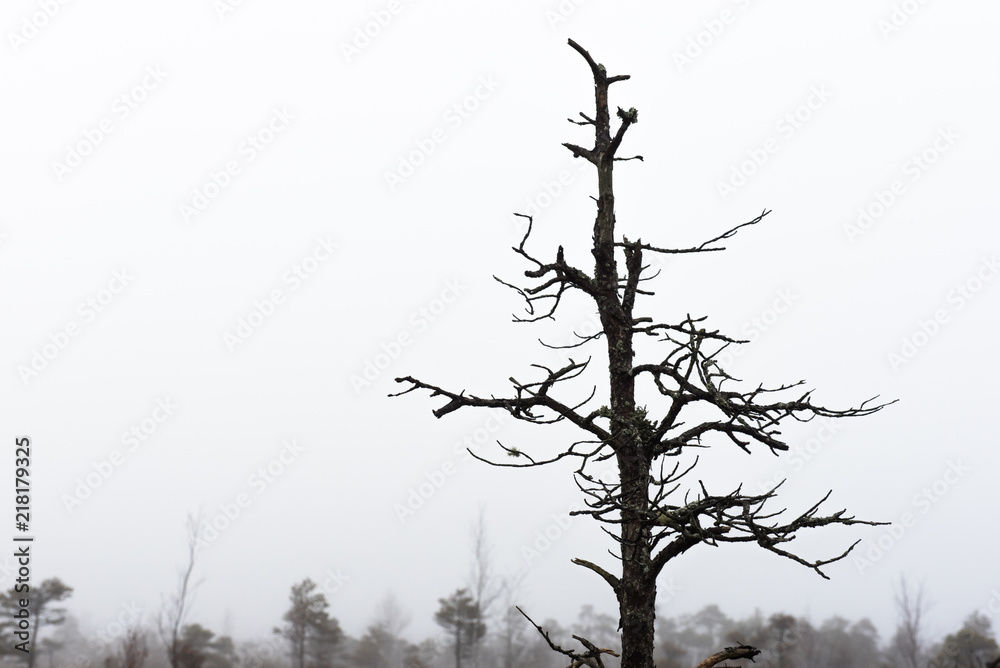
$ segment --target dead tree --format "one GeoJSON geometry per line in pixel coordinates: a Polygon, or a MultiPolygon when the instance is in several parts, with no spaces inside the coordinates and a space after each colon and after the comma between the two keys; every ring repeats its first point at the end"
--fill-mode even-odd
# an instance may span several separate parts
{"type": "Polygon", "coordinates": [[[169,599],[165,598],[158,617],[157,628],[161,640],[166,650],[169,665],[173,668],[179,668],[181,664],[183,644],[181,638],[182,629],[189,614],[196,584],[191,579],[195,565],[198,548],[199,533],[202,523],[202,512],[195,515],[188,514],[187,523],[188,553],[187,564],[179,575],[176,593],[169,599]]]}
{"type": "MultiPolygon", "coordinates": [[[[720,366],[719,355],[726,348],[743,342],[704,327],[704,318],[688,317],[671,325],[635,313],[637,298],[652,295],[645,283],[655,277],[645,263],[648,256],[717,252],[740,229],[760,223],[769,210],[692,248],[673,248],[632,240],[616,232],[613,174],[616,162],[643,158],[617,155],[628,129],[639,120],[636,109],[617,109],[617,129],[613,130],[607,93],[611,84],[629,79],[629,75],[611,75],[572,39],[569,44],[589,65],[595,85],[596,113],[570,122],[594,129],[593,147],[563,144],[575,157],[589,161],[597,171],[598,193],[592,240],[593,273],[568,263],[561,245],[550,260],[527,248],[535,220],[526,215],[527,230],[514,252],[528,262],[527,284],[521,287],[496,279],[517,291],[526,301],[526,314],[514,321],[533,322],[553,318],[565,295],[575,290],[589,297],[597,311],[603,331],[579,339],[578,347],[603,337],[609,363],[606,380],[599,383],[605,404],[595,409],[596,385],[589,397],[565,398],[567,384],[585,373],[590,361],[570,361],[560,369],[533,364],[533,380],[510,379],[513,386],[509,396],[482,396],[446,389],[409,376],[395,379],[406,387],[393,397],[420,389],[445,402],[432,413],[439,418],[463,408],[500,408],[526,423],[544,424],[567,421],[586,435],[554,456],[534,458],[518,447],[499,446],[508,455],[524,462],[502,463],[475,456],[498,466],[538,466],[565,459],[580,460],[574,476],[588,507],[575,513],[593,516],[618,543],[619,576],[582,558],[573,561],[604,578],[619,602],[623,668],[653,668],[655,580],[668,562],[700,544],[749,542],[808,567],[826,579],[821,567],[846,557],[853,547],[828,559],[805,558],[786,548],[801,530],[830,525],[877,524],[847,516],[843,510],[824,516],[818,508],[830,495],[790,519],[769,506],[780,484],[763,494],[745,494],[741,488],[718,494],[700,480],[688,486],[687,479],[697,464],[697,458],[681,460],[694,449],[730,442],[744,452],[762,448],[773,454],[788,449],[778,428],[782,422],[870,415],[885,407],[872,398],[854,408],[835,410],[813,403],[811,390],[800,389],[802,381],[770,388],[759,385],[747,388],[720,366]],[[652,337],[661,341],[666,354],[642,363],[634,361],[636,337],[652,337]],[[692,424],[685,421],[697,406],[703,416],[707,407],[716,416],[692,424]],[[616,474],[594,473],[601,462],[614,459],[616,474]],[[649,409],[636,401],[638,384],[651,401],[649,409]]],[[[599,663],[600,653],[580,656],[599,663]]],[[[737,658],[723,651],[715,657],[737,658]]]]}
{"type": "Polygon", "coordinates": [[[105,668],[142,668],[148,656],[148,648],[144,631],[138,627],[133,627],[128,629],[125,635],[121,640],[117,654],[105,659],[105,668]]]}
{"type": "Polygon", "coordinates": [[[903,660],[906,668],[919,668],[924,650],[923,634],[925,623],[925,615],[928,607],[924,597],[923,585],[918,586],[915,591],[911,589],[905,577],[900,575],[899,588],[893,596],[899,619],[896,633],[893,640],[894,647],[903,660]]]}

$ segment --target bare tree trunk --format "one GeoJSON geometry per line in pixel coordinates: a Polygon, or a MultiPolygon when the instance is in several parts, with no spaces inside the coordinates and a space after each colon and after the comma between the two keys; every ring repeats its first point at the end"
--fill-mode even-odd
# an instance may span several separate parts
{"type": "MultiPolygon", "coordinates": [[[[772,519],[784,512],[762,507],[776,496],[777,487],[755,497],[743,493],[741,485],[728,494],[711,494],[702,481],[675,496],[680,481],[696,466],[665,468],[664,461],[675,461],[690,448],[705,448],[709,437],[731,442],[749,454],[751,446],[767,448],[772,454],[789,449],[777,427],[781,421],[871,415],[886,406],[869,399],[856,408],[836,410],[812,403],[809,390],[788,401],[771,400],[772,395],[795,389],[801,382],[769,388],[732,389],[741,382],[722,369],[716,357],[728,346],[746,343],[703,328],[703,318],[687,317],[679,323],[655,322],[652,317],[634,317],[636,297],[653,293],[639,286],[655,276],[644,276],[643,256],[724,251],[717,243],[762,220],[768,211],[694,247],[665,249],[615,234],[614,163],[643,157],[617,157],[617,152],[628,129],[639,120],[636,109],[617,109],[618,127],[613,133],[607,92],[611,84],[631,78],[627,75],[612,75],[575,41],[568,44],[587,61],[593,77],[596,109],[593,118],[581,112],[576,124],[594,128],[593,148],[565,143],[575,158],[585,158],[597,170],[598,194],[592,239],[593,275],[569,263],[560,245],[553,260],[543,260],[525,248],[535,223],[530,215],[514,214],[528,220],[527,232],[514,251],[532,265],[523,275],[535,282],[524,288],[501,281],[525,298],[527,316],[515,320],[526,323],[552,318],[566,292],[581,291],[595,303],[603,331],[581,339],[575,348],[605,336],[608,358],[608,405],[588,411],[580,410],[596,396],[568,401],[554,396],[557,385],[583,375],[590,361],[570,362],[560,370],[533,364],[548,375],[542,380],[523,382],[511,377],[513,396],[477,396],[464,390],[456,392],[407,376],[395,380],[410,386],[398,395],[422,389],[448,401],[432,413],[439,418],[464,407],[504,409],[516,419],[540,425],[567,420],[587,434],[551,459],[537,460],[521,449],[499,445],[508,456],[527,459],[528,463],[500,463],[472,455],[497,466],[541,466],[566,458],[579,458],[576,481],[586,498],[586,509],[572,512],[607,524],[620,549],[621,577],[581,558],[572,561],[599,574],[612,588],[618,601],[622,639],[621,668],[653,668],[656,578],[667,563],[699,543],[748,542],[807,567],[824,577],[821,567],[845,558],[854,546],[829,559],[806,559],[784,549],[798,531],[830,525],[879,524],[845,515],[843,510],[824,517],[816,513],[830,493],[809,509],[784,523],[772,519]],[[636,378],[642,376],[659,392],[663,416],[654,422],[636,402],[636,378]],[[634,364],[636,334],[658,338],[669,351],[651,363],[634,364]],[[613,458],[617,465],[617,481],[606,481],[586,467],[613,458]],[[686,409],[690,405],[713,409],[716,417],[689,425],[686,409]],[[618,271],[617,254],[624,256],[624,271],[618,271]]],[[[587,651],[582,653],[560,648],[532,621],[552,649],[572,658],[576,666],[602,667],[602,655],[615,653],[574,635],[587,651]]],[[[757,651],[744,646],[730,648],[707,659],[700,668],[708,668],[728,658],[747,658],[757,651]]]]}
{"type": "Polygon", "coordinates": [[[522,626],[523,622],[515,607],[521,591],[525,574],[522,573],[516,576],[505,578],[503,583],[501,604],[502,610],[499,627],[500,651],[500,664],[502,668],[514,668],[520,664],[520,657],[524,654],[522,626]]]}
{"type": "MultiPolygon", "coordinates": [[[[652,458],[635,425],[635,383],[633,371],[633,300],[619,296],[619,275],[615,254],[615,200],[613,186],[613,170],[617,146],[611,137],[608,98],[609,79],[601,66],[594,67],[596,104],[595,145],[590,157],[598,172],[598,198],[593,240],[595,299],[606,340],[609,360],[611,440],[616,454],[621,486],[620,491],[622,579],[618,592],[622,633],[622,668],[653,668],[656,574],[652,566],[650,534],[647,521],[649,472],[652,458]]],[[[627,256],[627,264],[641,264],[641,250],[627,256]]],[[[624,128],[636,120],[623,113],[624,128]]],[[[577,50],[594,66],[588,53],[574,45],[577,50]]]]}
{"type": "Polygon", "coordinates": [[[121,640],[119,652],[116,656],[110,657],[105,661],[106,668],[142,668],[148,656],[148,649],[145,634],[141,629],[134,627],[127,631],[125,637],[121,640]]]}
{"type": "MultiPolygon", "coordinates": [[[[469,588],[475,602],[478,606],[481,620],[486,620],[498,595],[496,583],[496,578],[493,573],[492,556],[492,548],[488,540],[485,517],[485,509],[481,508],[478,516],[470,531],[472,542],[473,561],[469,579],[469,588]]],[[[473,643],[470,649],[473,668],[480,668],[480,656],[483,642],[481,640],[473,643]]]]}
{"type": "MultiPolygon", "coordinates": [[[[622,555],[622,574],[620,590],[620,621],[622,632],[622,668],[653,668],[656,585],[656,571],[653,567],[648,532],[639,519],[646,510],[640,502],[627,505],[629,517],[626,510],[622,511],[623,520],[621,549],[622,555]]],[[[632,498],[646,500],[646,480],[648,469],[643,469],[644,473],[640,482],[627,464],[621,467],[623,496],[641,485],[641,493],[632,498]]]]}
{"type": "Polygon", "coordinates": [[[895,593],[894,599],[899,619],[895,640],[896,647],[906,664],[907,668],[920,668],[920,660],[923,649],[922,629],[923,623],[923,617],[926,610],[923,587],[919,586],[916,591],[912,591],[905,577],[901,575],[898,589],[895,593]]]}
{"type": "Polygon", "coordinates": [[[177,591],[173,598],[163,604],[165,609],[161,609],[158,624],[160,637],[166,649],[171,668],[179,668],[179,658],[181,647],[181,631],[190,609],[194,586],[191,579],[196,560],[198,545],[198,533],[203,520],[200,513],[196,515],[189,514],[187,520],[188,546],[188,557],[187,564],[180,576],[177,591]]]}
{"type": "Polygon", "coordinates": [[[404,663],[404,650],[407,643],[401,639],[402,632],[409,624],[411,619],[409,614],[402,609],[394,594],[390,592],[377,604],[374,626],[383,630],[388,637],[390,646],[386,658],[387,665],[391,668],[396,668],[404,663]]]}

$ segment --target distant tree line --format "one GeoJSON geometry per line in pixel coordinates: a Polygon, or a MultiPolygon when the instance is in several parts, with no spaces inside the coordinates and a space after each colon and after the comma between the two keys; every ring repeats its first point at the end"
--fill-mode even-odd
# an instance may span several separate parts
{"type": "MultiPolygon", "coordinates": [[[[281,621],[265,639],[241,643],[190,620],[197,582],[194,577],[200,517],[188,517],[187,556],[173,592],[164,597],[156,622],[145,623],[137,610],[127,611],[96,634],[86,635],[62,604],[75,590],[54,577],[32,587],[27,603],[29,621],[24,621],[25,593],[14,588],[0,595],[0,667],[57,668],[567,668],[568,658],[551,650],[550,642],[566,648],[576,635],[594,644],[605,668],[620,668],[621,637],[618,618],[583,605],[576,620],[567,627],[550,618],[539,624],[543,637],[517,606],[524,600],[523,575],[500,577],[494,570],[483,510],[470,527],[471,562],[464,584],[440,599],[433,618],[441,633],[414,643],[402,635],[412,619],[391,593],[381,600],[360,639],[346,635],[330,612],[327,597],[309,577],[291,585],[286,610],[274,612],[281,621]],[[16,632],[29,627],[31,652],[16,650],[16,632]]],[[[926,627],[927,602],[922,588],[914,588],[902,577],[894,593],[897,624],[893,637],[882,640],[870,620],[850,621],[836,615],[818,624],[809,619],[781,613],[766,615],[759,611],[744,619],[731,618],[717,605],[707,605],[698,612],[674,617],[658,616],[654,657],[656,668],[697,668],[700,661],[724,648],[751,644],[761,651],[752,665],[743,659],[727,660],[726,665],[760,668],[1000,668],[1000,655],[990,614],[973,611],[960,627],[940,640],[930,641],[926,627]]],[[[594,668],[592,664],[576,660],[571,668],[594,668]]]]}
{"type": "MultiPolygon", "coordinates": [[[[511,604],[518,590],[507,581],[500,588],[482,587],[463,587],[440,599],[434,620],[442,631],[436,636],[413,643],[402,635],[411,618],[390,594],[379,603],[365,633],[357,639],[343,633],[337,620],[329,615],[329,601],[309,578],[291,586],[288,606],[268,641],[238,643],[197,623],[182,624],[175,645],[171,636],[156,633],[138,621],[116,633],[113,642],[89,642],[80,631],[76,620],[58,605],[74,591],[56,578],[42,582],[33,610],[32,653],[17,652],[8,640],[16,628],[20,594],[12,590],[0,595],[0,628],[6,641],[0,645],[0,665],[72,668],[392,668],[565,668],[567,663],[511,604]]],[[[1000,653],[990,615],[973,611],[958,629],[933,642],[926,635],[924,595],[902,583],[895,600],[899,621],[893,636],[883,640],[869,619],[851,621],[835,615],[820,623],[783,613],[765,614],[759,611],[745,618],[731,618],[717,605],[707,605],[694,614],[658,618],[655,664],[659,668],[694,668],[701,659],[724,647],[750,643],[762,651],[752,665],[756,668],[1000,668],[1000,653]]],[[[551,618],[539,624],[553,641],[566,646],[573,634],[591,639],[597,646],[617,653],[619,637],[617,618],[586,605],[568,628],[551,618]]],[[[610,668],[619,667],[613,654],[604,654],[603,663],[610,668]]]]}

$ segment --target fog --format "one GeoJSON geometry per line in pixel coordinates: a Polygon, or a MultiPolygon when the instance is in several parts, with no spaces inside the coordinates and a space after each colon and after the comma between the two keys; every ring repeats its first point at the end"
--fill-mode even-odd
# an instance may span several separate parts
{"type": "MultiPolygon", "coordinates": [[[[1000,191],[996,186],[999,8],[986,4],[844,1],[834,9],[789,1],[694,3],[283,2],[61,3],[18,0],[4,7],[2,205],[0,212],[0,352],[7,479],[14,477],[13,438],[30,436],[32,582],[56,576],[75,590],[64,605],[85,629],[101,629],[132,604],[151,625],[186,562],[186,520],[200,512],[204,518],[190,621],[238,639],[263,640],[282,619],[291,585],[311,577],[345,632],[359,638],[390,591],[413,619],[403,634],[414,641],[439,636],[437,602],[467,584],[472,559],[470,529],[482,514],[497,576],[524,577],[520,603],[537,619],[573,621],[584,604],[616,616],[616,601],[604,581],[568,561],[578,556],[616,569],[611,540],[589,519],[567,515],[583,503],[567,464],[522,471],[487,466],[466,452],[502,459],[496,440],[542,458],[571,443],[573,429],[519,424],[508,415],[462,410],[437,420],[430,412],[446,402],[417,392],[391,399],[400,375],[483,396],[507,394],[509,380],[567,357],[538,343],[565,344],[597,323],[582,299],[568,302],[554,323],[511,323],[524,301],[492,276],[516,283],[528,266],[511,251],[525,231],[515,212],[535,215],[534,245],[545,258],[561,243],[569,260],[589,269],[595,178],[561,143],[590,144],[589,129],[565,121],[594,111],[591,72],[566,39],[576,40],[612,73],[632,76],[611,89],[611,105],[640,112],[621,149],[645,158],[616,166],[617,224],[624,235],[664,246],[693,246],[769,209],[767,218],[726,241],[726,252],[666,259],[639,308],[661,320],[704,315],[712,327],[752,341],[729,361],[735,374],[752,384],[806,381],[820,403],[845,408],[875,395],[898,402],[872,417],[787,427],[791,453],[778,457],[721,443],[704,454],[698,477],[722,491],[740,484],[755,492],[784,477],[782,504],[799,513],[833,489],[827,508],[894,525],[822,529],[795,542],[811,558],[834,556],[860,538],[854,555],[825,569],[831,580],[755,547],[701,545],[669,564],[660,580],[659,613],[676,617],[716,602],[733,617],[782,611],[796,616],[870,618],[885,638],[894,630],[893,586],[902,574],[928,588],[934,634],[951,633],[973,610],[986,610],[1000,583],[992,487],[1000,456],[994,427],[1000,191]]],[[[573,391],[582,400],[601,379],[601,345],[594,343],[594,365],[573,391]]],[[[0,588],[10,589],[17,571],[9,557],[0,570],[0,588]]]]}

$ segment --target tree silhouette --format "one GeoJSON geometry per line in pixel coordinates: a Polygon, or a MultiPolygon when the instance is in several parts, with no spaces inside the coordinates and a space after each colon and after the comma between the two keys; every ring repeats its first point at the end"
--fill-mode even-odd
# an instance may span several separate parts
{"type": "Polygon", "coordinates": [[[929,668],[983,668],[1000,660],[992,661],[1000,650],[992,632],[990,618],[984,614],[973,613],[965,621],[962,628],[957,633],[947,635],[929,664],[929,668]]]}
{"type": "Polygon", "coordinates": [[[119,643],[119,649],[116,654],[105,659],[105,668],[142,668],[148,656],[148,646],[145,633],[141,628],[133,627],[128,629],[119,643]]]}
{"type": "Polygon", "coordinates": [[[790,615],[778,613],[771,616],[768,621],[768,629],[770,633],[771,646],[777,655],[776,668],[789,668],[790,663],[789,659],[790,651],[794,646],[796,624],[797,620],[790,615]]]}
{"type": "Polygon", "coordinates": [[[368,627],[365,635],[361,637],[353,653],[354,664],[359,668],[389,668],[390,660],[395,648],[395,642],[387,630],[378,624],[373,624],[368,627]]]}
{"type": "Polygon", "coordinates": [[[323,592],[313,594],[317,586],[311,579],[307,578],[300,583],[292,586],[290,596],[291,605],[282,618],[287,622],[282,628],[274,628],[274,632],[285,638],[289,643],[293,668],[304,668],[308,665],[318,668],[325,668],[331,664],[331,653],[342,638],[342,633],[337,620],[330,617],[327,612],[329,605],[323,592]]]}
{"type": "Polygon", "coordinates": [[[216,637],[212,631],[198,624],[190,624],[183,628],[180,638],[180,646],[178,652],[178,662],[181,668],[231,668],[235,659],[235,649],[232,639],[227,636],[216,637]]]}
{"type": "Polygon", "coordinates": [[[905,576],[900,576],[899,588],[895,591],[894,600],[899,620],[893,642],[893,648],[902,660],[905,668],[920,668],[924,652],[924,643],[923,634],[925,623],[924,617],[928,606],[925,599],[922,585],[913,590],[908,584],[905,576]]]}
{"type": "Polygon", "coordinates": [[[486,626],[483,622],[479,605],[465,589],[459,589],[447,599],[438,599],[441,606],[435,616],[436,623],[442,627],[448,635],[453,648],[456,668],[461,668],[463,659],[471,657],[477,644],[482,640],[486,632],[486,626]]]}
{"type": "MultiPolygon", "coordinates": [[[[187,564],[179,573],[176,591],[169,599],[165,598],[158,617],[157,626],[160,639],[166,649],[168,661],[171,668],[181,668],[182,630],[188,617],[193,602],[196,583],[192,581],[199,545],[199,531],[202,525],[203,518],[201,513],[188,515],[186,523],[187,541],[187,564]]],[[[185,660],[191,662],[191,657],[186,655],[185,660]]]]}
{"type": "MultiPolygon", "coordinates": [[[[885,406],[870,399],[855,408],[834,410],[812,402],[812,391],[799,389],[802,381],[776,387],[746,386],[720,366],[720,352],[743,342],[704,326],[704,316],[667,324],[635,311],[640,298],[650,296],[647,257],[718,252],[737,231],[760,222],[769,210],[693,247],[658,246],[617,233],[613,172],[617,162],[643,158],[618,156],[627,130],[638,121],[638,110],[617,108],[618,128],[613,130],[608,97],[610,85],[629,79],[628,75],[611,76],[586,50],[570,39],[568,44],[588,63],[594,82],[596,110],[592,117],[581,112],[574,124],[594,129],[593,147],[563,143],[573,156],[588,161],[597,172],[596,214],[592,235],[593,272],[571,265],[561,245],[548,260],[527,247],[536,222],[531,216],[516,214],[527,221],[526,232],[514,252],[528,263],[523,287],[498,279],[525,299],[525,315],[514,320],[529,323],[553,318],[568,293],[581,293],[596,310],[602,329],[570,347],[582,347],[604,338],[608,374],[591,390],[571,398],[565,386],[586,373],[591,362],[571,359],[561,369],[534,364],[531,379],[509,378],[513,388],[507,396],[473,394],[462,390],[449,390],[410,376],[395,379],[406,388],[393,396],[424,390],[445,403],[432,412],[438,419],[463,408],[503,409],[516,419],[538,425],[566,422],[576,426],[584,435],[556,454],[538,458],[517,447],[499,446],[514,462],[493,461],[474,452],[473,456],[498,466],[539,466],[562,460],[576,461],[575,479],[586,500],[586,508],[575,512],[599,521],[618,544],[619,575],[583,558],[572,562],[596,573],[610,586],[619,604],[623,668],[653,668],[656,579],[670,561],[697,546],[747,542],[808,567],[826,579],[822,567],[846,557],[854,545],[829,558],[806,558],[787,547],[802,530],[830,525],[877,524],[847,516],[843,510],[824,516],[818,510],[830,492],[806,510],[788,518],[770,506],[780,484],[761,494],[744,494],[742,487],[720,493],[702,480],[690,485],[687,478],[699,463],[691,452],[729,442],[745,453],[760,449],[772,454],[788,450],[779,427],[782,422],[870,415],[885,406]],[[636,362],[636,338],[658,339],[665,352],[647,361],[636,362]],[[612,459],[616,469],[611,475],[597,466],[612,459]]],[[[751,658],[757,650],[741,645],[714,654],[703,668],[728,659],[751,658]]],[[[579,655],[557,648],[575,661],[601,663],[601,650],[585,639],[580,640],[588,652],[579,655]]]]}
{"type": "Polygon", "coordinates": [[[36,657],[42,646],[39,640],[39,634],[44,627],[62,624],[65,620],[65,608],[52,606],[53,604],[66,599],[73,593],[73,589],[57,578],[50,578],[43,581],[38,585],[28,588],[21,584],[0,595],[0,614],[3,620],[0,624],[0,628],[6,636],[12,635],[19,641],[4,645],[5,653],[22,652],[29,668],[33,668],[36,657]]]}

